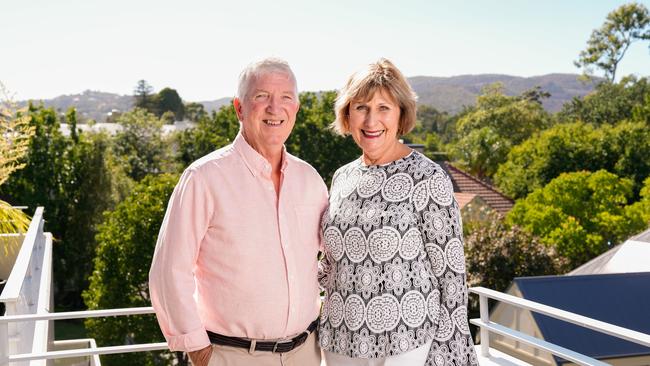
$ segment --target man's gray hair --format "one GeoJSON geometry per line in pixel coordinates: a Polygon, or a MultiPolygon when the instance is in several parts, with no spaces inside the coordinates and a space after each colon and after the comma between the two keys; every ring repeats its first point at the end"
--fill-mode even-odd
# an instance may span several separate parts
{"type": "Polygon", "coordinates": [[[251,80],[263,74],[270,73],[280,73],[285,74],[291,78],[294,84],[296,96],[298,95],[296,78],[288,63],[286,61],[279,58],[269,57],[249,64],[240,74],[236,97],[241,100],[242,100],[246,97],[251,80]]]}

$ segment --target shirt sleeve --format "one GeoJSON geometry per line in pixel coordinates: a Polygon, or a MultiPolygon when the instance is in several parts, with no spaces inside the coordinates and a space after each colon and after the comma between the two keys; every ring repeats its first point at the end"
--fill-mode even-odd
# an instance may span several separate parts
{"type": "Polygon", "coordinates": [[[426,363],[427,366],[435,366],[439,364],[436,360],[445,360],[444,365],[456,366],[479,365],[476,356],[467,318],[467,309],[468,293],[466,281],[465,263],[462,222],[458,205],[453,195],[453,187],[448,176],[441,172],[436,172],[427,183],[431,189],[427,205],[421,212],[421,228],[425,242],[425,248],[434,277],[432,278],[433,288],[439,296],[438,307],[438,317],[433,340],[426,363]]]}
{"type": "Polygon", "coordinates": [[[195,288],[194,269],[202,240],[207,230],[213,211],[213,203],[206,185],[196,169],[188,169],[182,175],[171,196],[158,238],[149,275],[149,286],[152,304],[162,332],[171,350],[188,352],[201,349],[210,345],[206,330],[200,318],[194,298],[195,288]]]}

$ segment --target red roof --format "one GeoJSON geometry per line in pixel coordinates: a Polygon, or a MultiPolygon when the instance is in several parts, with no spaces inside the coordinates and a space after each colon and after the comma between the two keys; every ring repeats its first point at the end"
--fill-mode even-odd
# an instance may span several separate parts
{"type": "Polygon", "coordinates": [[[499,192],[492,186],[467,173],[448,162],[438,162],[441,166],[449,175],[451,177],[455,193],[472,193],[479,196],[492,208],[501,214],[505,214],[510,211],[514,204],[513,200],[499,192]]]}

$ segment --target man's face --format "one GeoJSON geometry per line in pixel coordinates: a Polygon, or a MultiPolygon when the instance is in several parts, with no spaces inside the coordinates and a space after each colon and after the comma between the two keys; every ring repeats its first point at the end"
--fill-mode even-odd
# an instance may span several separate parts
{"type": "Polygon", "coordinates": [[[282,146],[287,139],[295,123],[296,116],[299,106],[299,102],[295,90],[295,85],[290,76],[283,73],[269,73],[261,74],[250,80],[247,93],[242,100],[235,99],[234,104],[238,117],[243,125],[243,134],[246,140],[254,149],[263,154],[270,153],[280,150],[282,146]]]}

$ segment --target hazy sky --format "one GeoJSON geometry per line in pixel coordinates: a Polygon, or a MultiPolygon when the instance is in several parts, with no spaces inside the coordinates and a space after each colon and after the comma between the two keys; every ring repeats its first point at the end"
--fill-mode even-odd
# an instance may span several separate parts
{"type": "MultiPolygon", "coordinates": [[[[388,57],[407,75],[449,76],[463,74],[494,73],[528,76],[556,73],[579,73],[573,63],[592,31],[603,23],[608,12],[627,2],[611,0],[574,0],[392,1],[374,0],[282,1],[118,0],[102,1],[84,0],[0,0],[0,79],[17,99],[48,98],[90,89],[131,95],[138,80],[145,79],[157,90],[174,87],[185,101],[211,100],[233,95],[240,70],[251,61],[267,56],[279,56],[290,62],[297,76],[300,90],[322,90],[339,88],[353,71],[380,57],[388,57]]],[[[647,43],[634,43],[619,68],[619,74],[650,75],[650,56],[647,43]]],[[[650,8],[650,0],[640,2],[650,8]]]]}

